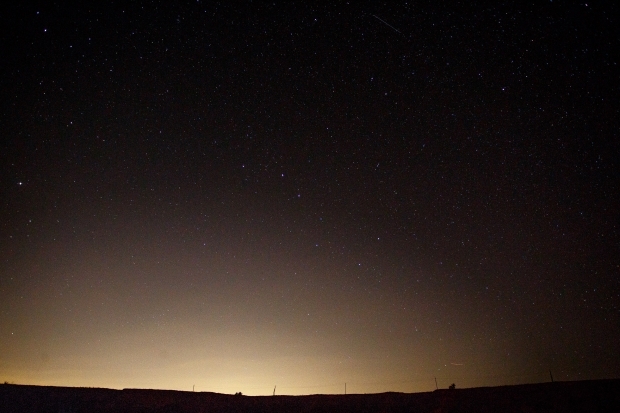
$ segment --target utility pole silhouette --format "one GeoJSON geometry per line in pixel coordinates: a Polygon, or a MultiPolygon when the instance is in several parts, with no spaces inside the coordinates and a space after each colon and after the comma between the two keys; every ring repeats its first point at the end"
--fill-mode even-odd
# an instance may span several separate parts
{"type": "Polygon", "coordinates": [[[273,395],[274,396],[275,396],[276,386],[274,386],[273,395]]]}
{"type": "Polygon", "coordinates": [[[193,387],[192,391],[194,392],[195,391],[194,388],[195,390],[195,385],[193,385],[193,387]]]}
{"type": "Polygon", "coordinates": [[[347,394],[347,390],[346,383],[345,381],[345,396],[347,394]]]}
{"type": "Polygon", "coordinates": [[[550,369],[549,371],[552,384],[554,381],[551,371],[550,369]]]}
{"type": "Polygon", "coordinates": [[[436,388],[438,391],[438,386],[436,377],[435,378],[436,388]]]}

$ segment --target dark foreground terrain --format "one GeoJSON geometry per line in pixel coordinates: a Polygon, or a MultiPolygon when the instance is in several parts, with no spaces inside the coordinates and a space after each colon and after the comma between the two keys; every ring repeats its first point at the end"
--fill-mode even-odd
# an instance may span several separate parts
{"type": "Polygon", "coordinates": [[[131,389],[117,390],[93,388],[70,388],[4,384],[0,386],[0,412],[206,412],[419,412],[589,412],[620,412],[620,380],[599,380],[595,381],[565,382],[467,389],[441,390],[425,393],[394,393],[347,395],[277,396],[238,396],[213,393],[131,389]]]}

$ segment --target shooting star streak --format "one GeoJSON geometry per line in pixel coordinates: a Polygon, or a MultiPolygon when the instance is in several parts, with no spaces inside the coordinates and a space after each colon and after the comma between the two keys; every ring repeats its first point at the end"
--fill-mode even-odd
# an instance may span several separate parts
{"type": "Polygon", "coordinates": [[[463,363],[450,363],[451,365],[458,366],[463,366],[463,363]]]}
{"type": "Polygon", "coordinates": [[[377,16],[373,14],[372,16],[374,17],[383,23],[397,32],[402,35],[402,33],[397,29],[393,26],[383,20],[377,16]]]}

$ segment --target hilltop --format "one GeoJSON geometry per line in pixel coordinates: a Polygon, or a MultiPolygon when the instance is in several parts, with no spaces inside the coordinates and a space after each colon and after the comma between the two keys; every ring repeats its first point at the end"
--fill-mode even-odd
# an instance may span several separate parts
{"type": "Polygon", "coordinates": [[[620,379],[608,380],[578,381],[448,390],[440,390],[422,393],[394,393],[335,395],[283,396],[250,396],[232,395],[204,392],[190,392],[165,390],[84,388],[56,387],[6,384],[0,386],[0,411],[5,412],[69,412],[73,413],[152,412],[257,412],[274,413],[297,412],[353,412],[362,413],[385,412],[417,412],[421,413],[458,412],[520,412],[620,412],[620,379]]]}

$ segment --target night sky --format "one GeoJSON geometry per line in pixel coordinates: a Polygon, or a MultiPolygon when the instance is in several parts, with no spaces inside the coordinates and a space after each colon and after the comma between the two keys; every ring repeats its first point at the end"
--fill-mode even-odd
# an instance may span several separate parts
{"type": "Polygon", "coordinates": [[[537,2],[528,6],[421,3],[202,2],[145,2],[66,5],[18,2],[0,12],[0,380],[23,384],[173,389],[251,394],[285,394],[336,393],[350,392],[426,391],[456,383],[456,388],[550,381],[550,369],[556,381],[620,377],[620,40],[619,6],[602,3],[537,2]]]}

